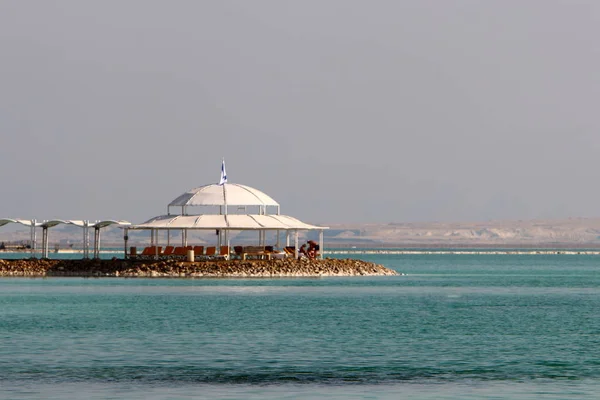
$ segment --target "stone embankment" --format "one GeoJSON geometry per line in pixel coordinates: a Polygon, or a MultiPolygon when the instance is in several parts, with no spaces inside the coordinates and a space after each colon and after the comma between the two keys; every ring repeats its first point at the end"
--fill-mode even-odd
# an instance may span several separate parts
{"type": "Polygon", "coordinates": [[[27,277],[62,276],[101,277],[155,277],[188,278],[216,277],[229,278],[254,277],[308,277],[400,275],[395,271],[376,264],[360,260],[349,259],[299,260],[292,259],[274,260],[243,260],[188,262],[172,260],[159,261],[105,260],[46,260],[38,259],[0,260],[0,276],[27,277]]]}

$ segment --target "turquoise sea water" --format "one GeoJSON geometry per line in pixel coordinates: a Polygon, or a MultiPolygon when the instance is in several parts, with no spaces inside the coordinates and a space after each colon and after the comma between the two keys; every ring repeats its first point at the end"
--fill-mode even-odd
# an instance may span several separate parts
{"type": "Polygon", "coordinates": [[[366,255],[356,256],[405,272],[407,276],[305,279],[161,279],[5,278],[0,280],[0,398],[113,399],[266,398],[470,399],[599,398],[600,386],[600,256],[583,255],[366,255]]]}

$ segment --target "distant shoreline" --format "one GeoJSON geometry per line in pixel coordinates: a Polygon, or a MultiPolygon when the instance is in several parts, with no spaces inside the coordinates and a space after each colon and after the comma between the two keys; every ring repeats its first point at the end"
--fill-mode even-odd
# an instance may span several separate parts
{"type": "MultiPolygon", "coordinates": [[[[469,245],[465,244],[452,246],[446,245],[441,246],[423,245],[400,246],[396,245],[380,246],[352,246],[324,247],[323,255],[384,255],[405,254],[409,255],[428,254],[479,254],[483,255],[490,254],[526,254],[549,255],[560,254],[583,255],[600,255],[600,245],[571,245],[566,243],[554,244],[548,244],[532,246],[514,244],[510,245],[469,245]]],[[[69,255],[84,254],[82,249],[59,249],[59,252],[51,251],[49,256],[56,255],[69,255]]],[[[5,249],[0,251],[0,260],[2,254],[23,254],[24,258],[30,258],[30,250],[5,249]]],[[[125,250],[115,248],[100,250],[100,254],[117,255],[121,259],[125,250]]],[[[41,250],[37,249],[34,258],[40,258],[41,250]]]]}

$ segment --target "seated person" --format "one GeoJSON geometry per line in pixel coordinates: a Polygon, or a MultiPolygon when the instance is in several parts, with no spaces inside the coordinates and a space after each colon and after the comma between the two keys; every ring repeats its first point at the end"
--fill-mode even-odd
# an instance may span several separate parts
{"type": "Polygon", "coordinates": [[[316,258],[318,254],[319,248],[319,244],[312,240],[309,240],[307,243],[309,247],[307,251],[307,256],[310,258],[316,258]]]}
{"type": "Polygon", "coordinates": [[[308,257],[308,256],[306,248],[306,244],[303,244],[298,251],[298,259],[299,259],[303,257],[308,257]]]}

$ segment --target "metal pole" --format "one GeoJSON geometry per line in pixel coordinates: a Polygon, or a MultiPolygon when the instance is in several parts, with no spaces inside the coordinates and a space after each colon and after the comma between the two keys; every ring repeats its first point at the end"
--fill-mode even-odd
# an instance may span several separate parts
{"type": "Polygon", "coordinates": [[[32,246],[34,253],[34,258],[37,250],[37,244],[36,231],[37,233],[36,226],[36,219],[33,219],[33,240],[32,246]]]}
{"type": "Polygon", "coordinates": [[[99,226],[97,229],[97,254],[96,258],[100,258],[101,240],[101,230],[99,226]]]}
{"type": "Polygon", "coordinates": [[[89,258],[89,249],[90,245],[89,232],[89,221],[86,221],[85,236],[85,248],[86,258],[89,258]]]}
{"type": "Polygon", "coordinates": [[[42,254],[42,258],[48,258],[48,245],[47,247],[48,241],[48,234],[47,229],[49,229],[45,226],[43,226],[43,233],[42,254]]]}
{"type": "Polygon", "coordinates": [[[124,258],[127,259],[128,257],[128,230],[126,227],[124,230],[124,258]]]}
{"type": "Polygon", "coordinates": [[[320,255],[320,259],[322,259],[325,257],[323,256],[324,250],[324,239],[323,241],[324,234],[323,230],[320,230],[319,235],[319,245],[320,255]]]}
{"type": "Polygon", "coordinates": [[[30,239],[30,250],[32,259],[34,257],[35,249],[34,240],[35,242],[35,220],[31,220],[30,239]]]}
{"type": "Polygon", "coordinates": [[[155,254],[154,258],[155,260],[158,259],[158,230],[155,230],[155,241],[156,239],[155,248],[155,254]]]}
{"type": "Polygon", "coordinates": [[[298,232],[299,231],[295,230],[295,249],[294,253],[295,255],[295,259],[299,258],[298,257],[298,249],[299,251],[298,244],[298,232]]]}
{"type": "Polygon", "coordinates": [[[86,232],[86,222],[84,219],[82,229],[82,252],[84,260],[86,257],[86,248],[85,244],[86,232]]]}
{"type": "Polygon", "coordinates": [[[97,227],[94,227],[94,238],[92,254],[92,258],[94,259],[96,258],[97,246],[97,234],[98,232],[97,227]]]}

